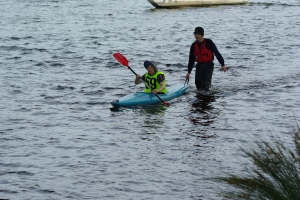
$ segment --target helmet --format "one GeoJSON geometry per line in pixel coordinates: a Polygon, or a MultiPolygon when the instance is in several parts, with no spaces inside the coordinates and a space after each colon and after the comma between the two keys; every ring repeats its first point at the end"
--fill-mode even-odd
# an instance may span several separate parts
{"type": "Polygon", "coordinates": [[[158,64],[154,61],[145,61],[144,63],[144,67],[147,69],[148,66],[150,65],[154,67],[157,73],[158,70],[157,65],[158,64]]]}

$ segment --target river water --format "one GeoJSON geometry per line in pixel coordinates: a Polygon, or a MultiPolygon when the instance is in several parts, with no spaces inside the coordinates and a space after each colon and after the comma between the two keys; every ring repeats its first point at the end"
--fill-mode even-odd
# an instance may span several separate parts
{"type": "Polygon", "coordinates": [[[0,112],[0,199],[173,199],[222,199],[221,192],[231,188],[211,179],[229,174],[243,175],[250,162],[241,155],[240,148],[252,148],[255,139],[282,140],[288,145],[292,143],[291,132],[300,113],[300,69],[300,36],[300,0],[249,0],[249,4],[175,9],[156,9],[145,0],[121,0],[115,1],[93,0],[12,0],[8,1],[0,0],[0,6],[0,81],[0,112]],[[110,102],[126,94],[142,90],[142,85],[134,85],[134,75],[112,57],[113,53],[120,52],[126,56],[131,67],[139,74],[144,74],[143,61],[156,59],[159,68],[165,72],[168,85],[184,83],[190,46],[194,40],[193,31],[196,26],[205,27],[205,37],[212,39],[223,56],[229,70],[224,74],[216,60],[212,86],[219,92],[214,98],[198,98],[195,93],[194,78],[190,80],[191,85],[185,95],[170,101],[170,108],[160,105],[132,108],[123,108],[115,112],[111,111],[110,102]]]}

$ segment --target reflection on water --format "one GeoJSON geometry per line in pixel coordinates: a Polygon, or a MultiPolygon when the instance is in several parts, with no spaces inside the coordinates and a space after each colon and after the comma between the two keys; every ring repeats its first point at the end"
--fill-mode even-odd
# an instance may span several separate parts
{"type": "MultiPolygon", "coordinates": [[[[210,131],[210,127],[214,127],[213,124],[218,116],[220,115],[221,111],[221,110],[215,107],[214,104],[216,101],[217,97],[213,96],[203,96],[198,94],[198,95],[194,96],[197,98],[190,104],[192,105],[190,110],[191,116],[190,114],[189,120],[195,125],[197,125],[197,128],[193,130],[186,131],[185,133],[191,136],[196,137],[201,140],[204,140],[217,137],[217,136],[214,132],[210,131]]],[[[197,143],[195,146],[202,146],[197,143]]]]}
{"type": "Polygon", "coordinates": [[[205,126],[208,126],[214,123],[214,119],[218,116],[220,111],[218,109],[214,108],[213,104],[216,100],[216,97],[212,96],[207,96],[197,95],[196,97],[197,99],[192,104],[191,110],[190,110],[192,114],[190,118],[193,124],[197,125],[197,124],[205,126]]]}
{"type": "Polygon", "coordinates": [[[166,110],[167,110],[167,106],[165,106],[159,103],[159,104],[150,105],[141,107],[139,108],[141,109],[140,112],[144,114],[158,115],[162,116],[164,115],[166,110]]]}
{"type": "Polygon", "coordinates": [[[143,107],[140,110],[141,113],[144,118],[144,123],[143,127],[145,128],[149,128],[147,130],[147,134],[152,134],[155,133],[151,131],[151,128],[158,129],[156,128],[161,128],[165,121],[164,120],[164,115],[167,108],[166,106],[159,104],[154,104],[156,105],[151,105],[143,107]],[[150,128],[150,133],[149,131],[150,128]]]}
{"type": "Polygon", "coordinates": [[[115,113],[116,113],[116,116],[127,115],[129,114],[128,111],[136,114],[134,115],[139,117],[137,118],[143,119],[144,123],[141,127],[145,128],[142,130],[147,134],[152,134],[151,128],[155,128],[153,129],[161,128],[165,121],[164,120],[164,116],[167,109],[167,107],[163,105],[158,103],[158,104],[143,106],[120,107],[114,106],[109,109],[115,113]]]}

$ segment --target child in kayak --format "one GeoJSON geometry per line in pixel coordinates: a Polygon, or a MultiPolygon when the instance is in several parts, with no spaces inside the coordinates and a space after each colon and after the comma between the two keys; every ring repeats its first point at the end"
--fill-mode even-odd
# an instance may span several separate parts
{"type": "Polygon", "coordinates": [[[154,61],[145,61],[144,63],[144,67],[146,68],[148,72],[145,73],[142,77],[138,74],[136,75],[135,84],[139,84],[143,82],[144,82],[146,87],[145,86],[144,92],[150,93],[151,91],[153,94],[162,93],[160,94],[165,94],[167,93],[166,82],[165,77],[163,72],[158,70],[157,65],[158,64],[154,61]]]}

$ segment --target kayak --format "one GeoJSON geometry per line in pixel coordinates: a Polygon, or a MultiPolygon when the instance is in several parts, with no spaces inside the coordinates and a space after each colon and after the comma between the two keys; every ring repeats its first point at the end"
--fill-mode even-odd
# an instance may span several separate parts
{"type": "MultiPolygon", "coordinates": [[[[111,102],[112,105],[125,107],[129,106],[148,105],[155,104],[161,102],[157,96],[151,93],[140,92],[136,92],[136,93],[129,94],[120,98],[119,100],[114,100],[116,101],[111,102]]],[[[163,101],[167,101],[182,95],[188,88],[190,84],[185,84],[187,85],[179,85],[167,87],[167,93],[165,94],[158,94],[158,95],[163,101]]]]}
{"type": "MultiPolygon", "coordinates": [[[[120,99],[111,102],[112,105],[125,107],[129,106],[148,105],[155,104],[161,102],[157,96],[151,93],[139,92],[134,92],[136,93],[129,94],[120,98],[120,99]]],[[[185,84],[187,85],[178,85],[167,87],[167,93],[165,94],[158,94],[158,95],[163,101],[167,101],[180,96],[188,89],[189,85],[190,84],[185,84]]]]}

